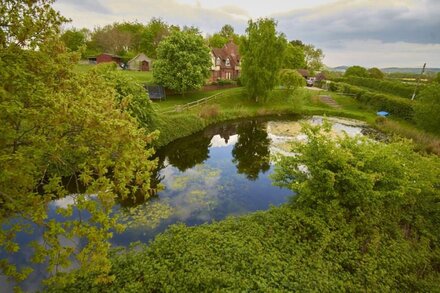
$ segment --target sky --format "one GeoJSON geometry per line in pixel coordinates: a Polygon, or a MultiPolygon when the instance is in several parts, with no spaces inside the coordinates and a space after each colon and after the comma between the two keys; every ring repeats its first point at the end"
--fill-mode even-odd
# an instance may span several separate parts
{"type": "Polygon", "coordinates": [[[73,21],[65,27],[87,28],[91,29],[95,27],[122,21],[137,21],[146,24],[152,17],[161,18],[170,24],[196,26],[205,34],[215,33],[225,24],[231,24],[237,33],[244,34],[248,20],[264,17],[274,18],[278,23],[278,31],[284,33],[288,40],[301,40],[305,43],[310,43],[323,50],[325,55],[324,62],[327,66],[333,67],[343,65],[360,65],[366,67],[420,67],[426,62],[428,67],[440,67],[440,0],[267,0],[263,1],[255,0],[96,0],[56,0],[54,7],[73,21]]]}

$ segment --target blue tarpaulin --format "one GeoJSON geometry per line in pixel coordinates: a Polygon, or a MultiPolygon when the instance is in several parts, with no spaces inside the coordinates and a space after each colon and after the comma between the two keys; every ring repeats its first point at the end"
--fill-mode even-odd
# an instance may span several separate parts
{"type": "Polygon", "coordinates": [[[389,115],[389,113],[385,111],[381,111],[377,112],[377,115],[380,116],[385,117],[389,115]]]}

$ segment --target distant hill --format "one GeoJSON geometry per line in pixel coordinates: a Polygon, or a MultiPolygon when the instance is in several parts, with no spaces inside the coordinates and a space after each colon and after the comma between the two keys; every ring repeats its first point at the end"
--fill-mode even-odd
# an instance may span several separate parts
{"type": "MultiPolygon", "coordinates": [[[[421,68],[402,68],[394,67],[390,67],[388,68],[381,68],[382,71],[386,73],[419,73],[421,72],[421,68]]],[[[426,73],[431,72],[435,73],[440,72],[440,68],[426,68],[426,73]]]]}
{"type": "MultiPolygon", "coordinates": [[[[386,68],[381,68],[381,70],[385,73],[409,73],[416,74],[421,72],[421,67],[419,68],[408,68],[392,67],[388,67],[386,68]]],[[[330,71],[334,71],[343,72],[350,66],[336,66],[338,67],[329,68],[330,71]]],[[[440,72],[440,68],[427,68],[426,70],[427,74],[429,72],[436,73],[440,72]]]]}

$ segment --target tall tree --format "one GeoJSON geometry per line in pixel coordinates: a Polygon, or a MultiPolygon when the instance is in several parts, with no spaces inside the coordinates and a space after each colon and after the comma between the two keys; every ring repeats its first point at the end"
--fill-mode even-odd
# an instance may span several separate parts
{"type": "Polygon", "coordinates": [[[160,43],[164,38],[168,36],[173,29],[165,22],[159,18],[152,18],[146,26],[144,32],[142,36],[141,45],[141,50],[151,58],[157,58],[157,49],[160,43]]]}
{"type": "Polygon", "coordinates": [[[209,49],[205,44],[202,36],[190,30],[188,31],[175,31],[159,44],[157,51],[158,56],[155,63],[154,78],[157,83],[183,94],[188,90],[200,88],[208,77],[210,72],[211,60],[209,49]]]}
{"type": "Polygon", "coordinates": [[[291,45],[298,48],[302,48],[303,52],[304,52],[305,62],[305,68],[308,69],[313,75],[316,71],[320,71],[323,67],[322,59],[324,58],[324,55],[322,50],[318,48],[315,48],[315,46],[311,44],[305,44],[300,40],[294,40],[290,42],[291,45]]]}
{"type": "Polygon", "coordinates": [[[384,78],[384,74],[379,68],[375,67],[368,69],[369,77],[377,79],[382,79],[384,78]]]}
{"type": "Polygon", "coordinates": [[[78,51],[78,50],[81,46],[85,45],[86,40],[86,36],[80,31],[76,29],[69,29],[71,30],[67,30],[61,35],[61,39],[69,50],[74,51],[78,51]]]}
{"type": "Polygon", "coordinates": [[[242,81],[250,97],[258,103],[259,97],[264,99],[267,95],[276,85],[278,73],[283,64],[284,54],[287,44],[286,40],[283,34],[277,33],[276,28],[276,22],[272,19],[260,19],[254,22],[251,19],[248,23],[248,27],[246,30],[246,34],[242,39],[240,49],[242,62],[242,81]]]}
{"type": "Polygon", "coordinates": [[[110,246],[108,240],[114,230],[120,231],[121,227],[112,216],[112,208],[117,197],[128,197],[140,189],[146,194],[149,187],[150,170],[155,166],[149,159],[153,151],[147,145],[153,138],[138,126],[136,108],[143,105],[138,101],[147,97],[136,97],[141,91],[127,85],[120,92],[116,83],[103,77],[98,71],[93,70],[84,74],[75,72],[74,68],[79,56],[65,51],[65,47],[58,39],[58,29],[65,20],[50,6],[54,1],[39,0],[33,1],[1,0],[1,23],[8,26],[1,29],[0,62],[0,202],[0,244],[2,255],[0,262],[0,273],[16,281],[23,280],[32,270],[28,268],[17,269],[10,261],[20,249],[16,236],[20,233],[27,233],[38,226],[42,232],[41,240],[31,243],[33,252],[32,261],[46,264],[52,283],[65,284],[75,280],[58,273],[72,266],[73,258],[81,267],[78,274],[88,272],[97,277],[97,282],[109,282],[112,278],[108,275],[111,265],[108,258],[110,246]],[[57,209],[57,221],[48,218],[47,208],[53,199],[60,199],[68,196],[71,201],[66,207],[57,209]],[[62,182],[67,177],[85,188],[72,194],[62,182]],[[89,219],[72,219],[73,212],[90,214],[89,219]],[[63,241],[85,240],[78,247],[66,246],[63,241]]]}
{"type": "Polygon", "coordinates": [[[304,50],[303,47],[299,46],[295,46],[289,43],[287,46],[285,56],[283,67],[286,69],[298,69],[305,68],[307,67],[306,63],[304,50]]]}
{"type": "Polygon", "coordinates": [[[435,133],[440,134],[440,84],[436,83],[433,83],[422,90],[418,98],[417,97],[418,102],[414,107],[415,111],[415,115],[414,119],[419,126],[428,131],[435,133]]]}
{"type": "Polygon", "coordinates": [[[101,52],[116,54],[121,54],[121,55],[130,50],[133,41],[133,37],[131,33],[120,29],[117,23],[113,23],[115,24],[103,26],[105,27],[96,28],[92,34],[91,41],[91,45],[95,45],[97,50],[101,52]]]}
{"type": "Polygon", "coordinates": [[[324,57],[323,51],[320,49],[311,44],[309,44],[304,46],[304,50],[307,68],[312,74],[316,72],[316,71],[320,71],[323,67],[323,63],[322,60],[324,57]]]}
{"type": "Polygon", "coordinates": [[[235,33],[234,29],[231,25],[227,24],[221,28],[219,32],[215,33],[211,36],[208,36],[207,41],[208,41],[208,45],[213,48],[221,48],[231,40],[235,43],[239,45],[239,36],[235,33]]]}
{"type": "Polygon", "coordinates": [[[354,76],[357,77],[369,77],[369,74],[366,68],[359,66],[355,65],[347,68],[344,74],[344,77],[354,76]]]}

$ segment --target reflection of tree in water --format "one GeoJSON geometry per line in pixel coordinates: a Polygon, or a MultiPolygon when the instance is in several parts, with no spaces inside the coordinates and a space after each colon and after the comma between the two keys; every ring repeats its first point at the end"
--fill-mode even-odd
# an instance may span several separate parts
{"type": "Polygon", "coordinates": [[[263,128],[263,124],[259,123],[256,121],[251,121],[238,126],[237,133],[239,136],[237,143],[236,143],[232,152],[233,157],[233,161],[236,165],[238,173],[246,175],[249,180],[257,180],[260,171],[264,173],[270,169],[270,152],[269,150],[270,140],[265,129],[263,128]]]}
{"type": "Polygon", "coordinates": [[[199,164],[203,162],[209,158],[209,148],[212,136],[206,136],[200,133],[178,140],[166,146],[161,152],[165,153],[167,157],[170,164],[177,168],[182,172],[199,164]]]}

